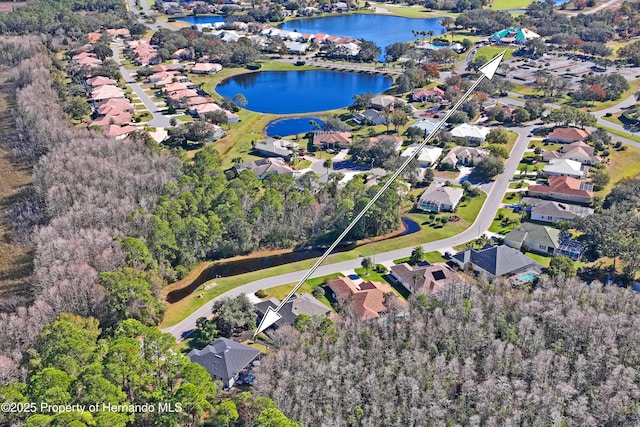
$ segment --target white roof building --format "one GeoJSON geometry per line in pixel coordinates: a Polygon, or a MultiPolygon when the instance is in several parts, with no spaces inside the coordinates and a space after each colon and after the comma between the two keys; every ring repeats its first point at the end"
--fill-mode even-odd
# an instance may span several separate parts
{"type": "Polygon", "coordinates": [[[462,138],[479,140],[483,141],[489,133],[490,129],[486,127],[476,126],[463,123],[452,130],[451,133],[452,136],[462,138]]]}
{"type": "Polygon", "coordinates": [[[552,176],[567,176],[575,178],[582,178],[585,174],[582,170],[582,164],[577,161],[566,159],[551,159],[548,165],[545,166],[542,171],[547,175],[552,176]]]}
{"type": "MultiPolygon", "coordinates": [[[[417,157],[418,162],[422,166],[430,166],[436,162],[439,158],[442,153],[442,148],[433,146],[428,146],[423,148],[417,157]]],[[[403,157],[408,157],[412,155],[416,152],[418,147],[415,145],[411,145],[400,155],[403,157]]]]}

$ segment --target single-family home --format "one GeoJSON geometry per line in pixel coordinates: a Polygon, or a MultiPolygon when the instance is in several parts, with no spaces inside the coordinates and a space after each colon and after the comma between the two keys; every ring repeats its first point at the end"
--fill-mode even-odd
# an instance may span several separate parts
{"type": "Polygon", "coordinates": [[[222,65],[215,63],[197,63],[192,67],[191,72],[195,74],[213,74],[222,70],[222,65]]]}
{"type": "MultiPolygon", "coordinates": [[[[429,167],[437,162],[442,153],[442,148],[435,146],[425,146],[420,152],[416,158],[418,162],[421,166],[429,167]]],[[[401,153],[401,157],[408,157],[413,155],[417,151],[418,147],[417,145],[411,145],[401,153]]]]}
{"type": "Polygon", "coordinates": [[[189,60],[193,58],[193,52],[191,49],[187,48],[180,48],[173,52],[172,56],[172,59],[179,60],[189,60]]]}
{"type": "Polygon", "coordinates": [[[395,148],[396,152],[400,151],[403,143],[403,138],[399,136],[387,135],[378,135],[380,136],[369,137],[369,146],[370,146],[384,142],[386,143],[393,144],[394,148],[395,148]]]}
{"type": "Polygon", "coordinates": [[[523,254],[518,250],[508,246],[502,245],[496,246],[488,245],[479,250],[470,248],[455,254],[451,259],[452,262],[458,265],[461,269],[485,274],[490,279],[501,276],[508,276],[529,271],[541,272],[543,267],[532,259],[523,254]]]}
{"type": "Polygon", "coordinates": [[[529,186],[527,190],[529,196],[547,198],[558,200],[585,204],[590,203],[593,193],[593,184],[575,178],[564,176],[550,176],[546,184],[529,186]]]}
{"type": "Polygon", "coordinates": [[[351,132],[319,131],[314,131],[313,134],[313,138],[312,143],[314,147],[319,147],[323,149],[334,149],[338,148],[342,149],[350,147],[352,143],[351,136],[351,132]]]}
{"type": "Polygon", "coordinates": [[[387,109],[392,110],[394,107],[394,103],[399,102],[403,103],[405,102],[393,96],[389,95],[377,95],[372,98],[370,102],[371,108],[381,111],[387,109]]]}
{"type": "Polygon", "coordinates": [[[546,140],[551,142],[568,143],[572,143],[578,141],[583,141],[590,136],[591,132],[587,130],[571,127],[560,127],[555,129],[547,136],[546,140]]]}
{"type": "MultiPolygon", "coordinates": [[[[282,317],[265,331],[268,335],[270,331],[277,329],[281,326],[286,325],[293,325],[297,317],[302,314],[310,316],[328,316],[332,310],[328,307],[309,294],[305,293],[301,294],[295,294],[284,304],[279,313],[282,317]]],[[[281,303],[277,298],[273,297],[256,304],[256,306],[260,320],[265,314],[270,307],[274,309],[281,303]]]]}
{"type": "Polygon", "coordinates": [[[253,161],[236,164],[234,167],[238,174],[244,170],[248,170],[254,173],[261,180],[271,174],[278,175],[288,175],[295,176],[295,171],[287,165],[282,158],[266,158],[264,159],[260,159],[253,161]]]}
{"type": "Polygon", "coordinates": [[[469,166],[473,166],[482,160],[490,154],[488,150],[476,147],[457,146],[452,148],[441,161],[441,164],[447,164],[453,167],[458,165],[469,166]]]}
{"type": "Polygon", "coordinates": [[[260,355],[260,351],[254,348],[231,340],[226,338],[219,338],[201,350],[195,349],[191,350],[187,355],[193,363],[197,363],[205,368],[212,378],[217,379],[222,381],[225,388],[229,388],[233,386],[238,379],[242,371],[248,368],[260,355]]]}
{"type": "Polygon", "coordinates": [[[98,103],[111,99],[125,99],[124,92],[119,87],[111,85],[103,85],[105,86],[100,86],[93,90],[91,94],[91,99],[98,103]]]}
{"type": "Polygon", "coordinates": [[[113,124],[108,125],[110,126],[104,128],[104,135],[115,138],[116,140],[120,140],[124,139],[129,136],[129,134],[138,130],[135,126],[127,125],[122,126],[113,124]]]}
{"type": "Polygon", "coordinates": [[[100,104],[97,110],[98,115],[107,115],[115,111],[119,111],[132,113],[135,111],[135,107],[128,100],[123,98],[124,99],[109,99],[105,101],[100,104]]]}
{"type": "Polygon", "coordinates": [[[338,277],[327,282],[327,288],[331,297],[335,300],[339,302],[350,304],[357,316],[362,320],[376,319],[385,315],[392,308],[384,303],[392,300],[395,307],[402,307],[406,306],[406,302],[397,298],[387,298],[387,295],[395,296],[389,284],[371,281],[368,281],[357,284],[347,277],[338,277]]]}
{"type": "Polygon", "coordinates": [[[287,49],[288,53],[293,54],[302,55],[306,54],[306,53],[309,48],[309,44],[295,41],[285,41],[284,43],[287,49]]]}
{"type": "Polygon", "coordinates": [[[529,209],[531,220],[545,222],[554,223],[559,220],[570,221],[574,220],[577,217],[583,217],[592,214],[594,210],[585,206],[575,205],[549,200],[544,200],[527,198],[528,203],[532,203],[529,209]],[[537,200],[533,203],[528,200],[537,200]]]}
{"type": "Polygon", "coordinates": [[[110,78],[102,76],[97,76],[87,79],[87,81],[86,81],[89,86],[94,89],[105,85],[113,85],[111,86],[118,85],[116,81],[110,78]]]}
{"type": "Polygon", "coordinates": [[[555,159],[566,159],[580,162],[581,164],[588,165],[594,165],[601,162],[601,158],[594,155],[594,148],[582,141],[578,141],[573,143],[561,146],[558,151],[547,151],[543,152],[542,157],[543,160],[548,161],[555,159]]]}
{"type": "Polygon", "coordinates": [[[454,137],[463,138],[471,141],[478,142],[483,142],[489,133],[490,129],[486,127],[471,125],[463,123],[452,129],[451,134],[454,137]]]}
{"type": "Polygon", "coordinates": [[[107,132],[110,125],[120,125],[127,124],[131,122],[132,118],[131,113],[119,111],[115,111],[110,114],[102,116],[94,120],[88,125],[89,127],[96,126],[102,127],[104,131],[105,129],[107,132]]]}
{"type": "Polygon", "coordinates": [[[435,182],[432,182],[422,194],[416,204],[416,208],[428,212],[432,212],[453,211],[462,198],[464,191],[462,188],[453,187],[449,186],[445,186],[435,182]]]}
{"type": "Polygon", "coordinates": [[[385,115],[381,112],[375,109],[369,108],[361,113],[357,113],[352,116],[353,121],[358,124],[365,124],[369,123],[372,125],[378,125],[386,123],[386,119],[385,115]]]}
{"type": "Polygon", "coordinates": [[[582,170],[582,164],[577,161],[566,159],[551,159],[548,165],[545,165],[542,170],[543,173],[549,176],[567,176],[577,178],[583,178],[586,174],[586,172],[582,170]]]}
{"type": "Polygon", "coordinates": [[[288,161],[293,154],[293,150],[297,150],[299,148],[299,144],[290,141],[272,138],[268,138],[255,144],[254,149],[259,155],[270,157],[280,157],[288,161]]]}
{"type": "Polygon", "coordinates": [[[411,95],[412,101],[420,101],[441,102],[445,94],[443,90],[437,87],[435,87],[428,89],[418,89],[413,91],[411,95]]]}
{"type": "Polygon", "coordinates": [[[570,235],[552,227],[525,222],[505,235],[504,240],[504,244],[516,249],[520,249],[525,245],[533,252],[555,256],[565,256],[575,260],[579,258],[584,250],[584,245],[579,242],[571,240],[570,235]]]}
{"type": "Polygon", "coordinates": [[[413,267],[406,263],[390,266],[391,276],[398,282],[413,294],[421,294],[426,293],[433,294],[438,292],[446,286],[455,283],[459,283],[463,281],[460,275],[450,268],[447,264],[441,263],[432,264],[424,266],[413,267]]]}

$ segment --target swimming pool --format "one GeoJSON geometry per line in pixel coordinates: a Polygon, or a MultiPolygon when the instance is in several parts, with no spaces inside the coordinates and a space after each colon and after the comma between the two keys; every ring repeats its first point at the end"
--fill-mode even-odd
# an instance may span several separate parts
{"type": "Polygon", "coordinates": [[[526,283],[534,281],[538,276],[539,274],[535,272],[531,271],[529,271],[515,277],[515,281],[519,282],[520,283],[526,283]]]}

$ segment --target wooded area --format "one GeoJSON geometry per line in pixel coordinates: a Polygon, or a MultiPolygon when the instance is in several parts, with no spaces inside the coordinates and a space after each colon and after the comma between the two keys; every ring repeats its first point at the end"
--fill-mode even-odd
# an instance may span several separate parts
{"type": "Polygon", "coordinates": [[[640,295],[626,289],[560,280],[544,283],[534,291],[512,289],[511,285],[501,282],[482,286],[481,291],[468,299],[433,299],[423,295],[410,303],[410,315],[401,320],[383,322],[362,322],[352,317],[338,321],[334,332],[323,333],[313,329],[301,334],[290,328],[278,332],[276,341],[282,345],[278,352],[267,357],[257,381],[260,392],[273,398],[284,413],[306,425],[357,426],[476,425],[551,425],[608,426],[636,425],[640,422],[639,391],[636,379],[640,364],[637,319],[640,314],[640,295]]]}

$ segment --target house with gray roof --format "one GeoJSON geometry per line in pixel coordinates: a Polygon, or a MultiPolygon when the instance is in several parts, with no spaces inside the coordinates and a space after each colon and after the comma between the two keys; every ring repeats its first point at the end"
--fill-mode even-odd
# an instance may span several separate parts
{"type": "Polygon", "coordinates": [[[415,294],[421,294],[425,293],[434,294],[438,292],[448,285],[455,283],[461,283],[463,280],[460,275],[450,268],[447,264],[441,263],[430,264],[425,266],[421,266],[413,267],[406,263],[390,266],[390,272],[392,277],[409,291],[415,294]]]}
{"type": "Polygon", "coordinates": [[[353,121],[358,124],[363,124],[370,123],[373,125],[380,125],[386,123],[386,119],[385,115],[381,112],[370,107],[361,113],[357,113],[352,116],[353,121]]]}
{"type": "Polygon", "coordinates": [[[266,138],[266,139],[255,144],[254,149],[258,154],[267,157],[280,157],[287,161],[289,160],[293,154],[293,150],[297,150],[299,148],[299,144],[290,141],[272,138],[266,138]]]}
{"type": "MultiPolygon", "coordinates": [[[[319,301],[310,294],[304,293],[302,294],[294,294],[286,303],[279,312],[282,317],[265,331],[267,335],[272,331],[284,325],[293,325],[297,317],[302,314],[310,316],[326,316],[331,313],[331,309],[327,306],[319,301]]],[[[260,320],[265,314],[268,308],[275,308],[281,303],[277,298],[273,297],[256,304],[256,306],[260,320]]]]}
{"type": "Polygon", "coordinates": [[[584,245],[578,242],[571,240],[570,235],[552,227],[525,222],[505,235],[504,240],[504,244],[515,249],[520,249],[526,245],[533,252],[553,256],[565,256],[575,260],[579,258],[584,250],[584,245]]]}
{"type": "Polygon", "coordinates": [[[578,217],[583,217],[594,213],[594,210],[588,207],[559,202],[555,201],[527,198],[533,200],[533,202],[528,201],[531,220],[545,222],[553,223],[560,220],[571,221],[578,217]]]}
{"type": "Polygon", "coordinates": [[[584,177],[586,173],[583,169],[582,165],[580,162],[568,159],[557,158],[549,160],[549,164],[545,166],[542,170],[543,173],[549,176],[566,176],[575,178],[579,179],[584,177]]]}
{"type": "Polygon", "coordinates": [[[295,171],[287,165],[282,158],[266,158],[253,161],[240,163],[234,166],[234,168],[238,174],[244,170],[249,170],[258,176],[260,181],[270,174],[281,175],[288,175],[295,176],[295,171]]]}
{"type": "Polygon", "coordinates": [[[528,271],[541,272],[543,267],[532,259],[524,255],[518,250],[505,245],[495,246],[488,245],[479,250],[473,249],[468,249],[457,253],[452,257],[451,261],[456,264],[462,269],[479,273],[484,273],[490,279],[500,276],[510,276],[528,271]]]}
{"type": "Polygon", "coordinates": [[[428,212],[432,212],[453,211],[461,199],[464,193],[464,189],[455,187],[444,186],[433,181],[426,190],[425,190],[416,204],[416,207],[421,210],[428,212]]]}
{"type": "Polygon", "coordinates": [[[231,388],[238,379],[240,373],[252,364],[256,358],[260,356],[260,351],[254,348],[231,340],[226,338],[219,338],[201,350],[194,349],[187,354],[191,361],[204,367],[214,379],[221,380],[226,388],[231,388]]]}

